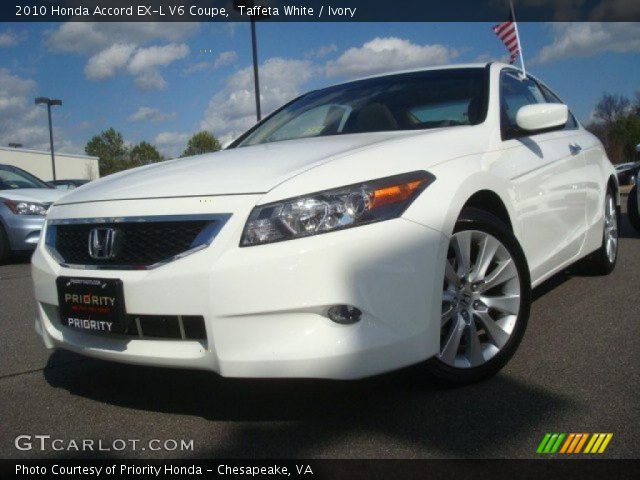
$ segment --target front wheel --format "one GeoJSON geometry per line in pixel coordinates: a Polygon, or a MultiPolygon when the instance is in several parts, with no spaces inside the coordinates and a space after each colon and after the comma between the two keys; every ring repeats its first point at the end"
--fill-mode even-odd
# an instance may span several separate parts
{"type": "Polygon", "coordinates": [[[630,222],[635,229],[640,233],[640,212],[638,204],[638,185],[635,185],[629,194],[627,205],[627,212],[630,222]]]}
{"type": "Polygon", "coordinates": [[[529,315],[531,299],[530,280],[528,266],[520,245],[513,234],[497,217],[480,210],[468,208],[461,213],[451,238],[446,261],[441,314],[440,347],[438,355],[427,362],[427,368],[435,377],[451,384],[468,384],[490,377],[499,371],[515,353],[525,331],[529,315]]]}
{"type": "Polygon", "coordinates": [[[0,264],[9,258],[11,251],[8,237],[7,236],[2,225],[0,223],[0,264]]]}
{"type": "Polygon", "coordinates": [[[618,210],[615,203],[615,195],[611,188],[608,188],[605,198],[602,243],[600,248],[584,259],[582,266],[587,272],[599,275],[609,275],[614,269],[617,261],[618,251],[618,210]]]}

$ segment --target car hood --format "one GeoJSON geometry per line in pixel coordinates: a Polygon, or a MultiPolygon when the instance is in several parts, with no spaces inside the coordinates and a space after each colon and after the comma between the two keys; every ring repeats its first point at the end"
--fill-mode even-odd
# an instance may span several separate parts
{"type": "Polygon", "coordinates": [[[56,189],[38,188],[34,188],[30,189],[22,189],[0,190],[0,197],[16,201],[22,201],[42,203],[48,203],[55,202],[67,193],[66,191],[61,191],[56,189]]]}
{"type": "Polygon", "coordinates": [[[92,182],[68,193],[61,204],[109,200],[238,194],[264,193],[290,178],[312,168],[363,148],[390,140],[417,135],[415,131],[382,132],[299,139],[231,149],[192,157],[162,162],[114,174],[92,182]]]}

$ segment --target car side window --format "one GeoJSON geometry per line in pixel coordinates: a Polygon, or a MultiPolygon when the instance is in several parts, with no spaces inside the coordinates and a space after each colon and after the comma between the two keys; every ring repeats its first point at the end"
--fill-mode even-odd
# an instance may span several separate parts
{"type": "Polygon", "coordinates": [[[516,120],[516,116],[519,109],[524,106],[532,104],[548,103],[543,93],[535,82],[529,78],[522,79],[518,72],[502,71],[500,79],[501,126],[504,139],[513,138],[520,135],[521,131],[517,125],[516,120]]]}
{"type": "MultiPolygon", "coordinates": [[[[538,84],[544,95],[548,103],[563,103],[561,99],[545,86],[539,83],[538,84]]],[[[569,110],[569,115],[568,120],[563,130],[573,130],[578,128],[578,123],[573,114],[569,110]]]]}

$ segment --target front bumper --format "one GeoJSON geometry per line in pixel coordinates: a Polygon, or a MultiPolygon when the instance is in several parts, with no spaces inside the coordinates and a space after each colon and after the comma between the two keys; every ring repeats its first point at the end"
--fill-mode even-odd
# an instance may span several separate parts
{"type": "MultiPolygon", "coordinates": [[[[308,377],[342,379],[358,378],[388,371],[419,362],[436,354],[439,347],[440,303],[444,263],[448,241],[441,233],[405,219],[397,219],[342,231],[262,246],[242,248],[238,246],[244,223],[257,198],[249,196],[215,198],[216,213],[234,213],[211,246],[194,254],[148,271],[75,270],[61,267],[41,245],[34,254],[32,268],[38,311],[36,329],[47,347],[68,349],[84,355],[127,363],[212,370],[228,377],[308,377]],[[204,317],[207,341],[143,339],[95,335],[60,326],[55,279],[60,276],[119,278],[123,281],[127,313],[142,315],[199,315],[204,317]],[[328,308],[337,304],[355,305],[363,312],[361,320],[353,325],[337,325],[327,317],[328,308]]],[[[136,207],[136,202],[106,202],[92,207],[77,205],[57,208],[54,213],[58,218],[100,216],[102,208],[111,215],[149,215],[149,207],[136,207]]],[[[211,206],[199,199],[154,200],[153,209],[163,213],[210,210],[211,206]]]]}
{"type": "Polygon", "coordinates": [[[9,212],[2,217],[4,227],[8,237],[11,250],[17,251],[32,250],[36,248],[44,222],[44,217],[40,216],[24,215],[17,215],[9,212]]]}

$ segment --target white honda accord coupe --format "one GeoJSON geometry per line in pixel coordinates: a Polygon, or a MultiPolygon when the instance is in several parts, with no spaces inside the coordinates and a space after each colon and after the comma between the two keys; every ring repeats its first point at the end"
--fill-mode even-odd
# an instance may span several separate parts
{"type": "Polygon", "coordinates": [[[305,377],[354,379],[422,362],[430,373],[450,383],[467,383],[486,378],[502,368],[519,346],[529,318],[532,288],[581,258],[595,272],[609,274],[616,264],[619,193],[615,172],[598,140],[583,128],[547,85],[506,65],[494,63],[436,68],[378,76],[313,91],[291,101],[248,131],[223,151],[151,165],[112,175],[71,192],[51,207],[32,265],[38,310],[36,328],[47,347],[68,349],[88,356],[134,364],[205,369],[230,377],[305,377]]]}

